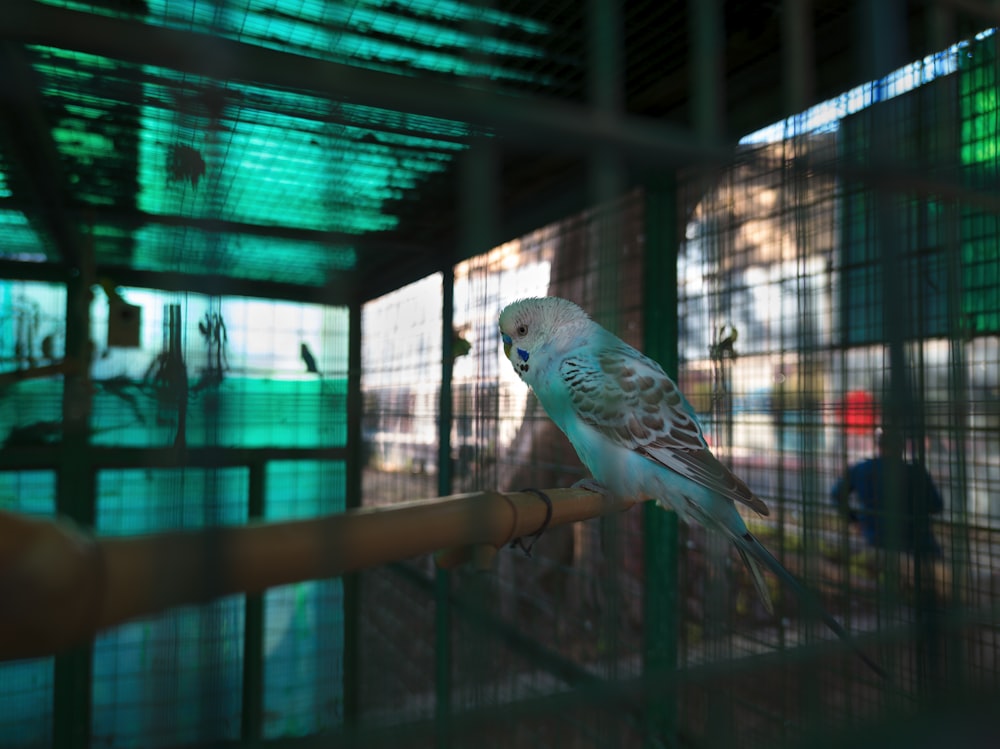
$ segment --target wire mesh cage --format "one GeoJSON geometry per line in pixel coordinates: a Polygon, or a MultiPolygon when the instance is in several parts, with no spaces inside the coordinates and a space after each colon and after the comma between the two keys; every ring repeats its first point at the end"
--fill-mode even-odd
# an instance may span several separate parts
{"type": "Polygon", "coordinates": [[[16,576],[57,566],[20,564],[31,520],[60,517],[74,549],[94,549],[105,587],[141,580],[128,597],[94,596],[53,616],[79,636],[37,652],[25,630],[1,643],[0,744],[11,747],[352,746],[717,746],[996,743],[990,716],[998,684],[997,536],[1000,512],[1000,275],[996,10],[987,2],[501,2],[209,0],[7,0],[0,41],[0,619],[26,622],[43,597],[16,576]],[[495,499],[521,528],[516,493],[538,513],[554,490],[589,478],[573,446],[505,359],[497,315],[511,301],[546,296],[566,297],[677,381],[711,451],[770,511],[742,515],[750,531],[809,592],[765,576],[773,613],[727,538],[647,501],[630,510],[485,544],[495,499]],[[849,631],[854,650],[822,625],[817,602],[849,631]],[[402,530],[391,519],[425,506],[442,512],[402,530]],[[441,549],[434,522],[454,522],[461,542],[441,549]],[[147,557],[121,556],[131,542],[149,544],[147,557]]]}

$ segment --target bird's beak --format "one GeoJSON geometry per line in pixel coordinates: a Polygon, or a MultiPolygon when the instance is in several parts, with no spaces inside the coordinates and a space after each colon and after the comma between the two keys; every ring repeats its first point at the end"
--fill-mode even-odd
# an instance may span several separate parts
{"type": "Polygon", "coordinates": [[[512,344],[512,340],[509,335],[503,334],[502,336],[503,344],[503,348],[505,356],[509,361],[510,358],[510,352],[512,344]]]}

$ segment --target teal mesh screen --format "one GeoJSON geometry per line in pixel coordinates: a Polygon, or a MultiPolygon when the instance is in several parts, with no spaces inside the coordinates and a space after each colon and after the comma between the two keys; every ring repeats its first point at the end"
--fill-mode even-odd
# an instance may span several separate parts
{"type": "MultiPolygon", "coordinates": [[[[238,738],[240,731],[244,618],[243,596],[231,596],[200,607],[184,607],[120,626],[101,635],[95,642],[93,659],[92,744],[113,749],[132,747],[158,747],[238,738]]],[[[248,471],[240,468],[223,469],[163,469],[104,471],[98,474],[97,531],[103,535],[131,535],[163,530],[244,523],[247,516],[248,471]]]]}
{"type": "MultiPolygon", "coordinates": [[[[265,738],[310,734],[339,725],[343,717],[343,664],[344,630],[342,582],[340,578],[288,585],[270,590],[264,596],[264,663],[263,722],[265,738]]],[[[266,479],[265,518],[269,521],[297,519],[343,511],[346,505],[346,476],[344,463],[325,461],[275,461],[267,466],[266,479]]]]}

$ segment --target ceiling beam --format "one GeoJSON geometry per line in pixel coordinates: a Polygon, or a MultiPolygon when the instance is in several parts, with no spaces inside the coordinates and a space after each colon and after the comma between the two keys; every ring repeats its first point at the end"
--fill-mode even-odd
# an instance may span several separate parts
{"type": "MultiPolygon", "coordinates": [[[[183,293],[196,293],[211,296],[240,296],[270,299],[277,299],[334,306],[348,305],[357,293],[355,271],[337,272],[335,281],[316,286],[229,276],[156,270],[146,270],[117,265],[97,264],[94,276],[110,278],[116,286],[140,288],[183,293]]],[[[69,269],[60,264],[24,262],[0,259],[0,278],[27,282],[66,283],[72,279],[69,269]]]]}
{"type": "Polygon", "coordinates": [[[318,243],[333,246],[350,246],[361,252],[374,254],[385,253],[419,254],[429,252],[428,248],[420,245],[402,241],[381,238],[378,234],[358,234],[310,229],[280,225],[254,224],[208,217],[193,217],[174,214],[158,214],[141,211],[125,211],[97,207],[87,209],[86,214],[78,217],[95,223],[109,225],[128,230],[134,230],[146,225],[156,225],[172,227],[188,227],[210,233],[249,236],[318,243]]]}
{"type": "Polygon", "coordinates": [[[321,286],[310,286],[299,284],[228,276],[223,274],[192,273],[157,270],[144,270],[123,266],[97,265],[97,276],[111,278],[117,286],[147,288],[168,291],[197,293],[209,296],[244,296],[269,299],[277,299],[334,306],[348,305],[356,293],[354,279],[356,274],[352,271],[337,272],[333,280],[321,286]]]}

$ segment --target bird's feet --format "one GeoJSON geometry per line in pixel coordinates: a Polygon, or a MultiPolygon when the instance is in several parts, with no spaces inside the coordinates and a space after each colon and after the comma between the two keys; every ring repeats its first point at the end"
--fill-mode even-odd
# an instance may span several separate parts
{"type": "Polygon", "coordinates": [[[613,496],[609,489],[595,479],[591,478],[585,478],[573,483],[572,488],[579,489],[583,489],[600,494],[605,498],[609,498],[613,496]]]}
{"type": "Polygon", "coordinates": [[[539,490],[531,488],[526,488],[521,491],[536,494],[546,504],[546,515],[544,521],[539,530],[530,536],[531,540],[526,546],[522,537],[514,538],[510,544],[510,548],[519,548],[529,557],[531,557],[531,552],[535,544],[547,528],[552,518],[553,510],[552,500],[543,492],[539,490]]]}

